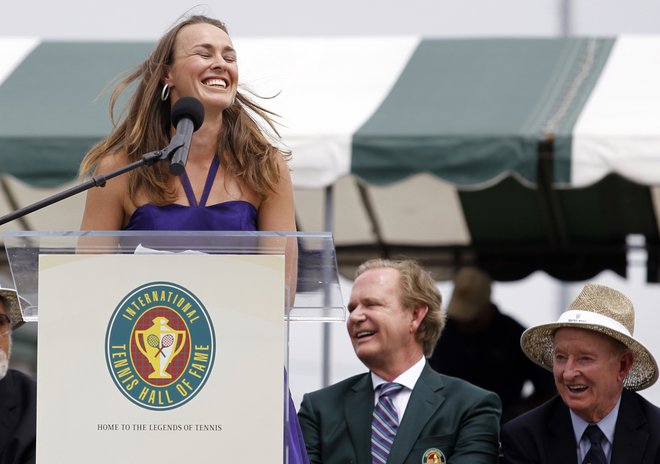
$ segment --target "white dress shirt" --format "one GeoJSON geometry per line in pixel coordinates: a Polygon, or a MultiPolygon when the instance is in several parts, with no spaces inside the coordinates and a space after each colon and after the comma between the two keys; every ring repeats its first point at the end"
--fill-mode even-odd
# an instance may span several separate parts
{"type": "MultiPolygon", "coordinates": [[[[404,386],[401,390],[394,395],[391,395],[394,406],[396,409],[399,420],[401,422],[411,395],[413,389],[423,370],[427,360],[422,355],[421,359],[391,382],[400,384],[404,386]]],[[[374,405],[376,404],[380,395],[378,388],[381,384],[388,383],[387,381],[371,371],[372,382],[374,389],[374,405]]]]}
{"type": "MultiPolygon", "coordinates": [[[[605,437],[601,444],[608,463],[611,463],[612,446],[614,437],[614,433],[621,399],[619,396],[617,403],[609,414],[596,424],[601,430],[605,437]]],[[[577,445],[578,460],[578,464],[581,464],[585,456],[588,452],[591,446],[589,439],[583,435],[587,427],[591,423],[584,420],[578,416],[571,410],[570,412],[572,423],[577,445]]]]}

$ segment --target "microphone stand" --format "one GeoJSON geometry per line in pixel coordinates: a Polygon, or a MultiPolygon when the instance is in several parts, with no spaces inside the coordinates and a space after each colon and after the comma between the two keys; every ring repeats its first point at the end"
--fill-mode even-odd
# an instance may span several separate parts
{"type": "Polygon", "coordinates": [[[174,153],[184,145],[184,140],[173,138],[172,142],[169,146],[162,150],[152,152],[142,155],[141,159],[107,174],[94,176],[90,179],[78,185],[65,190],[44,199],[22,208],[4,216],[0,217],[0,225],[2,225],[50,205],[92,188],[93,187],[104,187],[108,180],[143,166],[150,166],[161,160],[170,159],[174,153]]]}

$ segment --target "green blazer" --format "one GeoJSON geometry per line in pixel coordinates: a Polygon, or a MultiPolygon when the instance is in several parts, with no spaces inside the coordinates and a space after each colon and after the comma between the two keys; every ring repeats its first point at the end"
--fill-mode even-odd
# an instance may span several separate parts
{"type": "MultiPolygon", "coordinates": [[[[425,455],[439,451],[446,461],[439,460],[439,464],[497,464],[501,402],[497,395],[459,379],[440,374],[431,369],[427,363],[413,390],[388,459],[388,464],[426,464],[425,455]]],[[[298,415],[311,464],[371,464],[370,446],[371,430],[371,419],[374,406],[374,395],[370,372],[355,376],[323,389],[304,395],[298,415]]]]}

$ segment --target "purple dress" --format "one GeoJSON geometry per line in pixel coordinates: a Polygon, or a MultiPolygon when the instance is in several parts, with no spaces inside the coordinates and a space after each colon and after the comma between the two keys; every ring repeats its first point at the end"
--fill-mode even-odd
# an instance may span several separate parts
{"type": "MultiPolygon", "coordinates": [[[[134,230],[138,231],[151,230],[194,231],[257,231],[257,210],[251,203],[243,201],[228,201],[213,205],[205,206],[220,164],[219,158],[215,156],[209,170],[200,202],[196,200],[191,184],[185,172],[181,176],[181,181],[190,206],[175,204],[160,206],[149,204],[142,205],[136,209],[124,230],[134,230]]],[[[309,463],[295,407],[289,393],[289,427],[286,435],[289,445],[289,464],[305,464],[309,463]]]]}

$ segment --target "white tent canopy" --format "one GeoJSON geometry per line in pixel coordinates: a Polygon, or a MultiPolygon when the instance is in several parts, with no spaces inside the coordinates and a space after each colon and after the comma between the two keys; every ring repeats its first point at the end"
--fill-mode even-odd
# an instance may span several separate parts
{"type": "MultiPolygon", "coordinates": [[[[588,276],[606,267],[623,273],[625,257],[621,249],[628,234],[644,234],[650,247],[659,242],[656,185],[660,185],[660,63],[660,36],[623,36],[608,38],[518,39],[430,39],[410,37],[236,38],[242,87],[269,99],[260,102],[280,115],[282,143],[293,151],[291,166],[300,228],[309,231],[325,229],[326,188],[332,187],[332,227],[341,262],[350,274],[351,264],[367,256],[404,254],[431,260],[436,267],[450,269],[463,262],[477,259],[501,271],[500,279],[512,280],[540,268],[566,279],[588,276]],[[546,257],[559,257],[555,264],[546,257]]],[[[0,204],[5,213],[73,183],[78,163],[89,146],[108,132],[107,93],[100,94],[110,80],[145,59],[154,44],[143,42],[58,42],[0,37],[0,153],[7,192],[0,204]]],[[[2,227],[42,229],[78,229],[82,198],[75,198],[2,227]]]]}

